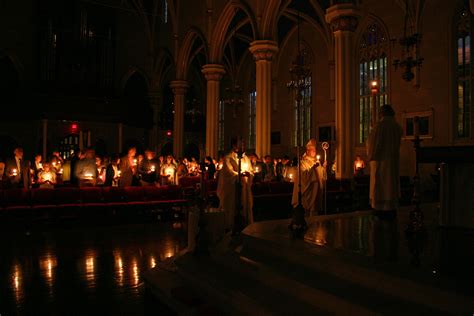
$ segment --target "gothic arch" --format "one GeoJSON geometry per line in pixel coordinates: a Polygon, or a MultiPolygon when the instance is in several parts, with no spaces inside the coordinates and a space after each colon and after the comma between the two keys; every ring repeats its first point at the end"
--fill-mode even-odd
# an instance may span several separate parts
{"type": "Polygon", "coordinates": [[[182,46],[179,52],[177,60],[176,73],[176,79],[186,79],[189,66],[196,55],[203,52],[207,62],[209,60],[208,56],[208,52],[207,43],[204,36],[200,30],[194,27],[192,27],[186,34],[183,41],[182,46]],[[193,51],[193,47],[194,48],[197,41],[200,41],[201,43],[197,50],[193,51]]]}
{"type": "Polygon", "coordinates": [[[215,63],[221,63],[223,58],[225,45],[226,43],[228,30],[231,23],[238,10],[242,10],[246,14],[248,21],[252,27],[253,41],[259,38],[258,24],[252,11],[249,7],[244,1],[240,0],[235,0],[228,3],[223,10],[214,28],[212,37],[211,48],[209,58],[210,62],[215,63]]]}
{"type": "Polygon", "coordinates": [[[136,73],[140,74],[145,80],[146,81],[147,89],[151,88],[150,87],[150,79],[144,70],[137,68],[139,67],[131,66],[127,71],[122,77],[121,84],[121,91],[124,91],[125,88],[129,79],[136,73]]]}

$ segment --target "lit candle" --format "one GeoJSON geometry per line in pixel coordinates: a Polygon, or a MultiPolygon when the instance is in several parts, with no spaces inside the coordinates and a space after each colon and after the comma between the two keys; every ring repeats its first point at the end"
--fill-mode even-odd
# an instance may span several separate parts
{"type": "Polygon", "coordinates": [[[290,181],[294,180],[293,179],[293,174],[291,173],[290,172],[289,177],[290,181]]]}
{"type": "Polygon", "coordinates": [[[89,172],[85,172],[87,173],[84,173],[84,177],[87,179],[92,179],[93,178],[93,174],[89,172]]]}
{"type": "Polygon", "coordinates": [[[218,170],[221,170],[223,166],[223,163],[219,163],[218,166],[218,170]]]}
{"type": "Polygon", "coordinates": [[[52,166],[55,167],[56,167],[56,162],[52,162],[52,166]]]}
{"type": "Polygon", "coordinates": [[[117,172],[117,176],[120,177],[121,176],[121,172],[119,169],[117,172]]]}
{"type": "Polygon", "coordinates": [[[319,162],[321,157],[320,156],[320,155],[317,155],[316,157],[319,162]]]}
{"type": "Polygon", "coordinates": [[[52,176],[48,171],[47,173],[43,173],[42,175],[42,179],[44,182],[49,181],[51,182],[52,178],[52,176]]]}
{"type": "Polygon", "coordinates": [[[43,166],[41,162],[39,163],[38,164],[39,169],[43,169],[43,166]]]}
{"type": "Polygon", "coordinates": [[[155,165],[151,165],[150,171],[153,172],[155,172],[156,168],[155,165]]]}
{"type": "Polygon", "coordinates": [[[63,168],[60,168],[59,172],[58,170],[58,174],[62,174],[63,172],[63,168]]]}
{"type": "Polygon", "coordinates": [[[255,167],[255,172],[259,173],[258,172],[260,171],[258,166],[255,167]]]}
{"type": "Polygon", "coordinates": [[[169,176],[171,176],[173,173],[173,168],[171,167],[169,167],[165,169],[165,174],[169,176]]]}
{"type": "Polygon", "coordinates": [[[357,163],[356,161],[356,169],[361,169],[362,168],[362,164],[359,160],[357,163]]]}
{"type": "Polygon", "coordinates": [[[137,158],[133,159],[133,165],[136,166],[137,164],[137,159],[135,159],[137,158]]]}
{"type": "Polygon", "coordinates": [[[18,170],[16,169],[12,169],[12,176],[17,176],[18,174],[18,170]]]}
{"type": "Polygon", "coordinates": [[[241,168],[243,172],[246,171],[247,171],[248,165],[249,164],[245,162],[241,164],[241,168]]]}

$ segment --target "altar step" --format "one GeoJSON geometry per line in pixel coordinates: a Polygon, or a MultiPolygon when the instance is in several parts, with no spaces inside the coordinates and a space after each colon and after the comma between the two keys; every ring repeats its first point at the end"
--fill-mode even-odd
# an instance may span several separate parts
{"type": "Polygon", "coordinates": [[[290,239],[288,233],[282,233],[282,229],[287,229],[287,221],[281,221],[282,225],[277,224],[272,226],[265,223],[264,230],[259,229],[259,223],[249,227],[243,233],[243,243],[239,250],[239,254],[242,259],[256,262],[261,267],[275,275],[283,276],[294,284],[310,289],[309,293],[324,293],[315,295],[326,298],[318,306],[336,314],[353,315],[375,314],[380,315],[444,315],[448,314],[463,315],[470,315],[474,309],[474,298],[471,294],[460,294],[455,292],[456,284],[452,284],[452,289],[439,288],[439,280],[433,282],[433,277],[414,272],[400,271],[396,265],[385,262],[381,263],[358,255],[326,248],[300,240],[290,239]],[[348,307],[364,308],[365,312],[361,313],[348,307]],[[347,305],[345,309],[340,308],[347,305]]]}
{"type": "Polygon", "coordinates": [[[442,305],[446,298],[438,302],[434,301],[439,299],[432,290],[425,288],[417,288],[421,292],[416,294],[416,300],[411,297],[416,285],[406,288],[407,295],[396,295],[386,292],[396,292],[404,289],[393,289],[407,284],[399,284],[401,280],[391,280],[372,274],[372,284],[364,284],[360,279],[368,278],[371,271],[362,273],[355,267],[344,275],[342,267],[331,264],[333,269],[341,269],[341,276],[321,267],[327,263],[324,258],[306,256],[302,257],[295,253],[293,259],[286,256],[291,253],[284,246],[271,251],[264,245],[246,240],[240,252],[229,252],[212,255],[208,257],[198,257],[188,254],[177,258],[171,268],[157,267],[145,275],[147,289],[175,314],[180,315],[325,315],[333,314],[340,315],[431,315],[460,314],[468,308],[468,302],[458,300],[457,303],[465,306],[442,305]]]}

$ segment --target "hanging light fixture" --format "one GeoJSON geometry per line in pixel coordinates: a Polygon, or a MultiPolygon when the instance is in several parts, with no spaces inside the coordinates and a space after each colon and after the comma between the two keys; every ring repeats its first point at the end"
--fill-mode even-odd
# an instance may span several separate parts
{"type": "Polygon", "coordinates": [[[301,167],[300,146],[302,146],[301,141],[301,132],[300,125],[303,96],[303,93],[307,86],[306,78],[311,75],[311,71],[307,64],[306,66],[305,54],[301,51],[300,34],[300,14],[298,10],[297,23],[297,56],[290,67],[289,72],[292,79],[287,84],[288,90],[293,93],[296,104],[297,116],[297,120],[296,124],[297,128],[297,138],[296,142],[298,162],[298,183],[294,183],[298,186],[298,205],[294,208],[292,220],[289,225],[289,229],[295,238],[303,238],[305,232],[307,228],[307,225],[304,217],[305,215],[305,211],[302,202],[301,179],[301,167]]]}
{"type": "MultiPolygon", "coordinates": [[[[229,87],[225,88],[225,97],[223,101],[226,106],[231,106],[233,110],[233,115],[235,119],[236,115],[236,112],[237,108],[244,105],[243,93],[243,89],[236,82],[235,73],[233,77],[232,75],[232,82],[231,87],[229,87]]],[[[232,38],[236,38],[236,35],[237,21],[234,25],[232,38]]],[[[237,9],[236,7],[234,16],[236,17],[237,15],[237,9]]]]}
{"type": "Polygon", "coordinates": [[[419,56],[419,49],[422,37],[421,34],[414,32],[409,26],[409,20],[410,16],[409,11],[409,0],[405,0],[405,14],[404,29],[404,33],[403,37],[399,39],[399,43],[401,47],[402,51],[401,58],[394,60],[393,64],[396,71],[400,66],[404,71],[402,77],[405,81],[409,82],[414,79],[415,75],[412,68],[420,69],[422,65],[423,58],[419,56]]]}

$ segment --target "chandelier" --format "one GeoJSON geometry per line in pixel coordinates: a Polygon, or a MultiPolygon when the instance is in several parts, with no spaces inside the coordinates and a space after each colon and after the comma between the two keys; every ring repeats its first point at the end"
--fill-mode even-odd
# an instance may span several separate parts
{"type": "Polygon", "coordinates": [[[229,87],[225,88],[226,96],[223,100],[225,106],[229,106],[232,108],[233,118],[237,118],[237,108],[238,108],[244,105],[243,92],[242,88],[238,85],[234,83],[231,87],[229,87]]]}
{"type": "Polygon", "coordinates": [[[297,41],[298,53],[289,69],[291,79],[286,84],[288,90],[293,92],[295,96],[296,101],[300,101],[302,97],[302,93],[309,84],[305,79],[311,75],[311,70],[306,63],[306,51],[301,52],[300,33],[300,16],[298,11],[297,30],[297,41]]]}
{"type": "Polygon", "coordinates": [[[402,76],[405,81],[410,82],[415,76],[413,72],[413,68],[420,69],[422,65],[423,59],[419,55],[419,48],[421,41],[421,34],[415,32],[411,30],[408,30],[409,18],[409,1],[407,0],[406,1],[404,28],[404,33],[403,37],[399,39],[399,43],[401,47],[402,51],[401,58],[394,60],[393,64],[396,71],[399,67],[404,70],[402,76]]]}

